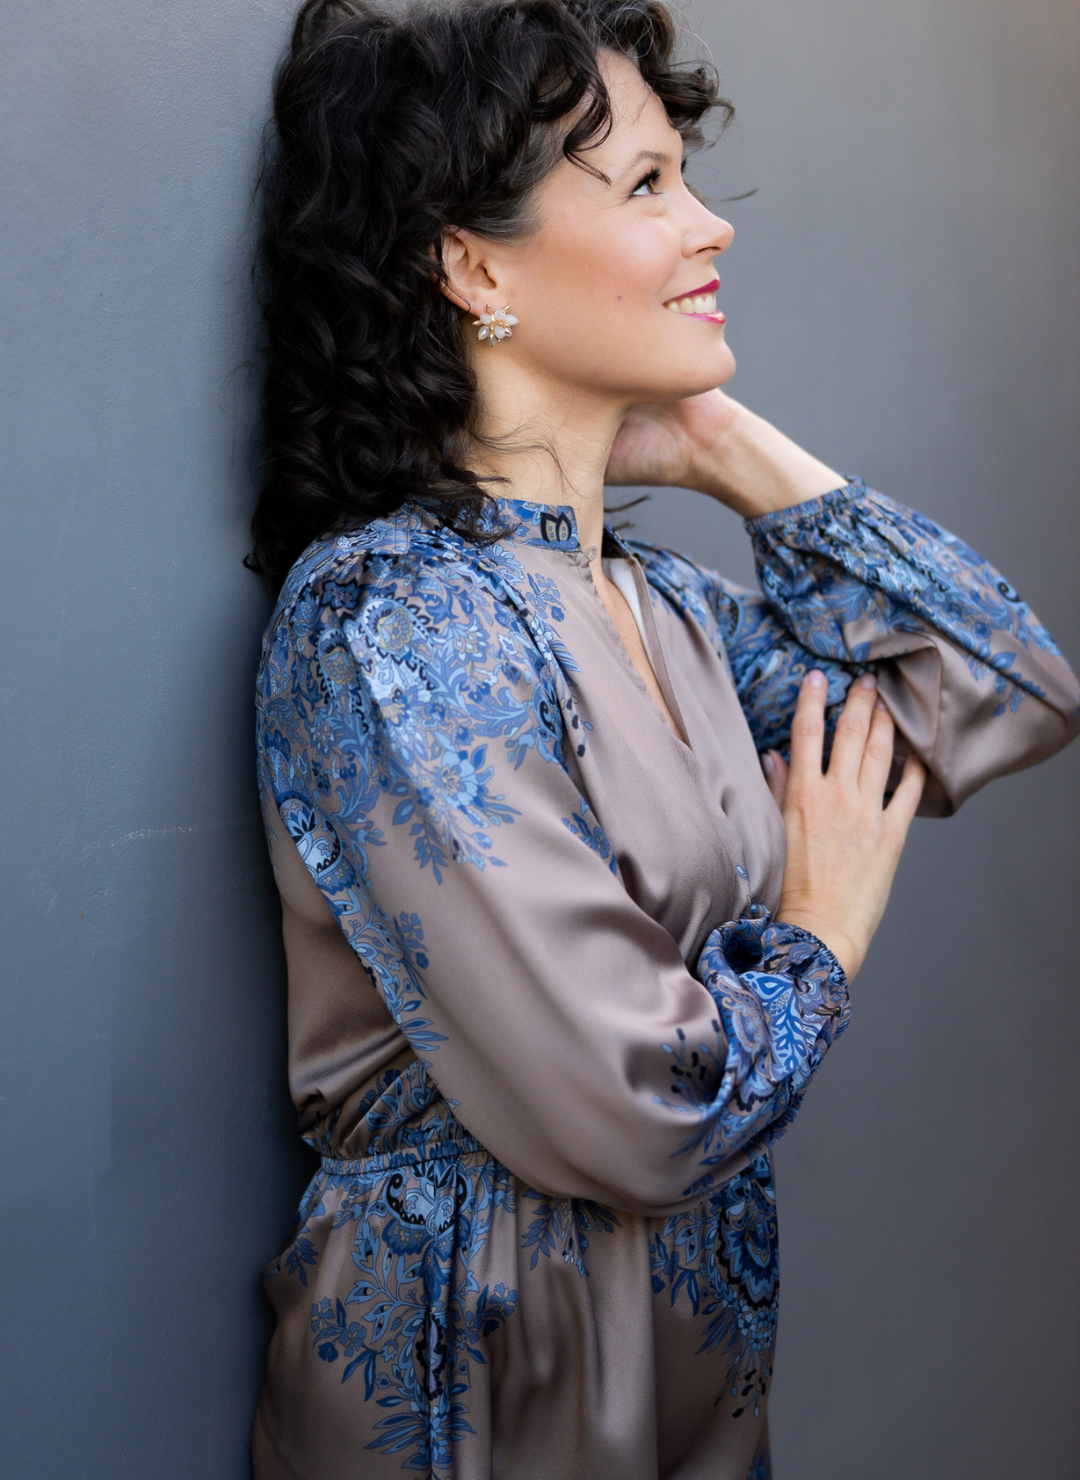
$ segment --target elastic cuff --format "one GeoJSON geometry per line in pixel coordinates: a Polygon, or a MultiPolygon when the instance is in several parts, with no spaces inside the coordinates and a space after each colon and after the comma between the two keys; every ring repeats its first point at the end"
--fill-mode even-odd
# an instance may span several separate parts
{"type": "Polygon", "coordinates": [[[845,507],[866,493],[866,486],[862,477],[848,477],[843,485],[815,498],[780,509],[762,514],[744,522],[747,532],[753,535],[792,524],[804,524],[816,522],[822,514],[829,510],[845,507]]]}
{"type": "Polygon", "coordinates": [[[830,978],[838,979],[837,983],[845,993],[849,992],[849,985],[846,973],[832,950],[818,937],[807,930],[780,919],[773,919],[770,928],[777,930],[782,929],[790,939],[808,943],[815,947],[815,953],[823,956],[830,965],[830,978]]]}

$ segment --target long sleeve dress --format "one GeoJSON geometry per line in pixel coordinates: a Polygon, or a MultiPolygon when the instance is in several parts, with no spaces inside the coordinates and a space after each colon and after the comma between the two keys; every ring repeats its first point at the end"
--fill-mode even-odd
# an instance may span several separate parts
{"type": "Polygon", "coordinates": [[[785,747],[798,684],[812,666],[826,672],[833,717],[853,677],[870,668],[898,725],[898,750],[914,749],[930,770],[922,811],[944,816],[990,778],[1048,757],[1077,733],[1079,690],[1071,671],[1029,609],[1002,578],[961,541],[853,480],[834,493],[749,522],[762,592],[741,590],[678,554],[605,536],[605,556],[628,561],[647,651],[683,740],[650,697],[595,591],[570,507],[500,501],[501,538],[475,545],[410,509],[310,547],[291,572],[268,630],[258,688],[260,776],[272,854],[282,890],[308,890],[354,970],[290,969],[290,1073],[304,1136],[322,1155],[293,1239],[266,1275],[278,1319],[255,1427],[256,1480],[383,1480],[406,1473],[443,1480],[758,1480],[770,1473],[765,1415],[777,1316],[777,1233],[770,1153],[849,1013],[845,974],[821,940],[776,918],[784,860],[783,823],[762,776],[758,752],[785,747]]]}

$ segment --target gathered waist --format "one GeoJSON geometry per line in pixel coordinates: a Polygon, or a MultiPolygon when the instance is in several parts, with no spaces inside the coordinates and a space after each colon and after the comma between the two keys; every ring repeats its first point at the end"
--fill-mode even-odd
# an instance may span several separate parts
{"type": "Polygon", "coordinates": [[[410,1147],[379,1155],[370,1155],[352,1159],[323,1155],[321,1159],[323,1173],[335,1177],[358,1177],[378,1175],[403,1168],[456,1159],[465,1155],[480,1153],[486,1156],[490,1154],[480,1141],[468,1134],[450,1138],[433,1138],[410,1147]]]}

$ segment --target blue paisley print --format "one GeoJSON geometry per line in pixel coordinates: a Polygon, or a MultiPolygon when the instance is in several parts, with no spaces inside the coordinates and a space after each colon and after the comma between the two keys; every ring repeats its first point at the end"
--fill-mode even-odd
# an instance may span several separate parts
{"type": "MultiPolygon", "coordinates": [[[[587,1292],[597,1248],[646,1225],[654,1297],[693,1320],[698,1355],[712,1354],[732,1414],[760,1413],[772,1370],[778,1295],[776,1211],[768,1149],[796,1116],[808,1083],[849,1018],[843,970],[820,940],[772,918],[736,862],[741,915],[700,934],[692,962],[662,958],[698,1017],[664,1021],[625,1049],[630,1103],[659,1148],[650,1217],[540,1190],[508,1169],[468,1128],[476,1075],[461,1043],[496,1019],[488,1068],[505,1100],[504,1058],[524,1030],[514,1011],[542,993],[541,972],[526,972],[529,904],[498,891],[519,869],[543,798],[542,867],[579,869],[595,929],[632,942],[655,938],[654,920],[624,915],[630,876],[596,812],[600,804],[582,779],[599,753],[568,621],[570,587],[530,567],[527,551],[563,551],[580,581],[584,563],[571,508],[498,502],[499,538],[476,546],[410,509],[310,547],[290,574],[266,636],[259,685],[259,777],[272,832],[280,822],[387,1011],[386,1055],[304,1121],[323,1162],[303,1199],[296,1234],[267,1277],[303,1304],[305,1349],[320,1381],[343,1387],[371,1412],[366,1449],[436,1480],[455,1475],[455,1452],[483,1423],[475,1389],[492,1347],[519,1323],[529,1279],[559,1279],[587,1292]],[[438,927],[463,900],[479,923],[475,953],[456,969],[450,1006],[438,927]],[[516,952],[486,999],[473,992],[484,965],[484,930],[507,934],[516,952]],[[510,1243],[500,1280],[483,1273],[510,1243]]],[[[853,481],[845,490],[751,523],[763,593],[746,593],[672,552],[634,546],[652,589],[701,630],[728,668],[758,749],[786,745],[799,682],[812,665],[827,673],[832,713],[871,658],[873,633],[916,647],[933,631],[962,652],[974,677],[993,673],[1001,715],[1042,694],[1029,658],[1055,649],[1017,595],[963,543],[853,481]]],[[[586,978],[550,1010],[573,1027],[565,1052],[571,1058],[594,983],[586,978]]],[[[611,1085],[589,1066],[588,1094],[606,1107],[611,1085]]],[[[540,933],[540,956],[565,929],[561,916],[540,933]]],[[[751,1480],[770,1474],[765,1441],[750,1469],[751,1480]]],[[[601,1151],[608,1158],[618,1119],[609,1117],[601,1151]]],[[[633,1142],[634,1179],[646,1178],[633,1142]]],[[[570,1186],[617,1186],[597,1177],[570,1186]]],[[[342,1069],[328,1052],[328,1081],[342,1069]]]]}
{"type": "Polygon", "coordinates": [[[621,1224],[617,1216],[610,1210],[584,1199],[555,1199],[530,1188],[523,1191],[523,1198],[537,1204],[537,1209],[522,1237],[522,1247],[531,1251],[530,1267],[535,1268],[539,1256],[549,1257],[558,1250],[564,1263],[572,1264],[582,1278],[588,1273],[584,1257],[589,1244],[589,1232],[609,1233],[621,1224]]]}
{"type": "Polygon", "coordinates": [[[657,1296],[666,1292],[672,1304],[682,1300],[707,1317],[700,1352],[722,1351],[734,1355],[731,1397],[741,1400],[732,1415],[739,1418],[748,1406],[758,1409],[768,1390],[777,1323],[779,1282],[777,1224],[771,1162],[765,1154],[695,1208],[668,1218],[653,1236],[650,1249],[653,1288],[657,1296]]]}
{"type": "Polygon", "coordinates": [[[651,582],[682,612],[692,616],[725,652],[758,749],[787,748],[790,719],[801,680],[813,666],[827,674],[830,713],[834,719],[851,681],[871,663],[867,642],[848,644],[843,627],[863,619],[879,633],[943,633],[967,655],[974,678],[993,671],[1001,702],[996,713],[1015,712],[1026,693],[1044,698],[1042,686],[1025,669],[1024,654],[1034,649],[1056,655],[1057,647],[1017,593],[982,557],[931,520],[869,489],[856,477],[842,490],[748,522],[758,568],[761,592],[749,592],[671,552],[633,544],[651,582]]]}
{"type": "Polygon", "coordinates": [[[394,798],[393,824],[408,832],[417,865],[439,880],[452,859],[480,868],[502,866],[491,835],[514,820],[515,810],[491,786],[488,745],[501,744],[515,767],[530,748],[561,766],[561,708],[574,709],[543,660],[558,643],[539,614],[527,625],[494,598],[505,593],[503,577],[524,580],[520,565],[499,548],[478,552],[458,540],[454,559],[446,559],[446,535],[402,514],[395,523],[316,547],[291,573],[279,606],[288,618],[276,625],[264,668],[260,754],[264,793],[270,794],[302,857],[413,1048],[425,1055],[440,1041],[422,1012],[423,990],[414,945],[422,939],[422,924],[414,913],[406,932],[376,904],[366,878],[368,849],[386,845],[384,832],[370,816],[381,796],[394,798]],[[339,576],[343,563],[367,553],[363,582],[339,576]],[[377,546],[408,540],[408,555],[377,546]],[[348,829],[349,849],[342,847],[341,829],[348,829]]]}
{"type": "Polygon", "coordinates": [[[698,973],[713,997],[718,1012],[713,1043],[690,1048],[680,1030],[676,1045],[665,1045],[672,1058],[672,1100],[692,1113],[698,1122],[689,1143],[701,1148],[701,1167],[718,1166],[740,1147],[750,1154],[773,1143],[794,1120],[807,1085],[830,1045],[846,1028],[850,1012],[845,978],[839,963],[820,941],[797,927],[773,924],[765,907],[753,904],[739,921],[728,923],[710,937],[699,958],[698,973]]]}
{"type": "Polygon", "coordinates": [[[365,1401],[373,1400],[386,1414],[375,1423],[376,1438],[366,1447],[404,1456],[403,1468],[429,1472],[452,1467],[452,1444],[471,1429],[462,1395],[468,1391],[470,1363],[484,1363],[480,1342],[493,1334],[514,1312],[518,1295],[501,1284],[481,1288],[469,1266],[487,1240],[496,1210],[513,1211],[514,1197],[509,1173],[486,1155],[460,1157],[452,1153],[438,1160],[415,1161],[390,1171],[370,1162],[362,1171],[329,1159],[304,1196],[301,1226],[284,1259],[287,1272],[303,1275],[312,1242],[304,1235],[312,1220],[326,1215],[326,1193],[343,1189],[332,1216],[333,1228],[354,1225],[352,1256],[356,1277],[344,1299],[324,1297],[311,1307],[312,1344],[321,1362],[340,1365],[340,1382],[362,1382],[365,1401]]]}

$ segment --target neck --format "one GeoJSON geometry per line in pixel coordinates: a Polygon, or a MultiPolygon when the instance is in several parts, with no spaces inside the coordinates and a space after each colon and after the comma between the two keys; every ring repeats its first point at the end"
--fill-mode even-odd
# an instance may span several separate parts
{"type": "Polygon", "coordinates": [[[602,541],[604,476],[612,444],[628,407],[584,389],[537,383],[537,377],[519,368],[500,347],[482,350],[474,362],[478,381],[480,440],[474,441],[469,464],[477,473],[503,476],[507,481],[490,489],[498,496],[545,504],[562,504],[574,507],[581,547],[598,551],[602,541]]]}

